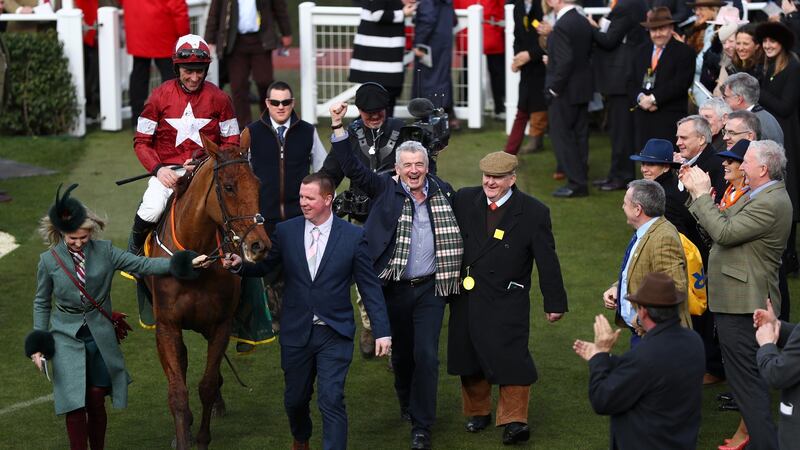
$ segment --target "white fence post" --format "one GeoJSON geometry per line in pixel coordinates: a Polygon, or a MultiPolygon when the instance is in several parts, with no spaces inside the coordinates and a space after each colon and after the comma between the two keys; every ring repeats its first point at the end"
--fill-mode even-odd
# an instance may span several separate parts
{"type": "Polygon", "coordinates": [[[484,102],[482,81],[483,33],[483,7],[478,4],[467,7],[468,21],[467,46],[469,50],[468,55],[468,98],[468,127],[473,129],[482,127],[483,123],[483,109],[484,102]]]}
{"type": "Polygon", "coordinates": [[[304,2],[298,5],[299,19],[300,53],[301,103],[301,111],[303,120],[313,124],[317,124],[316,104],[317,96],[316,64],[315,60],[316,56],[316,37],[312,20],[312,11],[315,6],[314,2],[304,2]]]}
{"type": "Polygon", "coordinates": [[[504,6],[505,12],[505,91],[506,121],[505,119],[506,134],[510,134],[514,119],[516,114],[519,96],[519,92],[520,72],[511,72],[511,66],[514,56],[514,30],[515,26],[514,19],[514,4],[504,6]]]}
{"type": "Polygon", "coordinates": [[[122,129],[122,88],[120,82],[122,76],[120,38],[120,10],[113,7],[100,7],[98,11],[97,26],[98,24],[97,37],[99,61],[99,79],[100,101],[101,129],[108,131],[118,131],[122,129]]]}
{"type": "Polygon", "coordinates": [[[62,42],[65,54],[68,59],[68,68],[74,83],[78,109],[78,118],[70,131],[70,135],[80,137],[86,134],[85,99],[83,48],[83,35],[82,26],[83,12],[78,9],[61,9],[56,13],[58,38],[62,42]]]}

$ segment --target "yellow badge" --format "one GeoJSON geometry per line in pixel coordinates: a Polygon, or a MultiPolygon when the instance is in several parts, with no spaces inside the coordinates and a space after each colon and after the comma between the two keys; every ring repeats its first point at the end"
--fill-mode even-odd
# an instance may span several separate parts
{"type": "Polygon", "coordinates": [[[535,27],[537,30],[540,24],[540,22],[536,19],[534,19],[532,24],[533,24],[534,29],[535,27]]]}
{"type": "Polygon", "coordinates": [[[462,284],[465,290],[472,290],[474,287],[475,283],[474,279],[470,276],[468,276],[463,279],[462,284]]]}
{"type": "Polygon", "coordinates": [[[502,240],[504,236],[504,231],[500,229],[496,229],[493,236],[495,239],[502,240]]]}

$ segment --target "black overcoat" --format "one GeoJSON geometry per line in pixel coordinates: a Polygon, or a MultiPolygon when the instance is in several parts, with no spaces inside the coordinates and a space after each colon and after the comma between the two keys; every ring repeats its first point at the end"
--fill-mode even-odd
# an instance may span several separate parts
{"type": "Polygon", "coordinates": [[[525,51],[529,52],[531,60],[521,68],[518,99],[518,109],[529,113],[547,111],[544,95],[544,86],[546,69],[542,59],[545,52],[540,45],[538,32],[534,25],[534,21],[543,21],[542,9],[539,2],[533,2],[529,11],[526,14],[524,0],[515,0],[514,5],[514,40],[513,49],[515,54],[525,51]]]}
{"type": "Polygon", "coordinates": [[[629,80],[630,106],[636,106],[638,93],[642,93],[646,95],[653,94],[656,99],[658,109],[652,113],[636,107],[634,114],[635,138],[636,149],[643,149],[646,141],[652,138],[660,138],[674,142],[678,120],[687,115],[688,91],[693,82],[695,62],[695,53],[686,45],[672,38],[664,48],[655,71],[655,83],[650,90],[643,87],[643,79],[651,64],[653,45],[649,40],[636,49],[632,62],[632,74],[629,80]]]}
{"type": "Polygon", "coordinates": [[[610,427],[610,448],[619,450],[658,449],[692,450],[696,449],[701,419],[702,399],[702,380],[705,369],[705,360],[702,340],[697,333],[680,325],[679,319],[673,318],[659,324],[645,335],[640,344],[621,356],[600,352],[590,359],[589,399],[596,413],[611,416],[610,427]]]}
{"type": "Polygon", "coordinates": [[[465,376],[482,374],[490,383],[504,385],[531,385],[539,378],[529,349],[531,271],[535,260],[539,274],[539,285],[544,298],[544,312],[559,313],[567,311],[567,300],[551,227],[549,210],[543,203],[516,189],[504,207],[506,211],[495,232],[490,235],[486,228],[487,199],[481,187],[462,188],[455,194],[454,207],[465,248],[461,276],[468,274],[475,279],[474,289],[451,298],[448,338],[448,374],[465,376]],[[509,287],[510,282],[518,283],[522,288],[509,287]]]}

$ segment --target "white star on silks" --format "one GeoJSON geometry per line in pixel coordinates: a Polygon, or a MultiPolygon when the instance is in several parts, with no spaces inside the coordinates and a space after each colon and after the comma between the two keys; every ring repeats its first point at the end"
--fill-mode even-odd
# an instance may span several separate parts
{"type": "Polygon", "coordinates": [[[177,147],[182,144],[185,140],[189,139],[202,147],[202,143],[199,130],[211,121],[211,119],[199,118],[195,118],[191,104],[188,102],[181,118],[166,118],[167,123],[177,130],[175,145],[177,147]]]}

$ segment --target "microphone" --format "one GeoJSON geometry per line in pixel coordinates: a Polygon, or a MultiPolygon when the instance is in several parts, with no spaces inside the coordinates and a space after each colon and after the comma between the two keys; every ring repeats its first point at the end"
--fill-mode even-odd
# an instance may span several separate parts
{"type": "Polygon", "coordinates": [[[429,117],[435,110],[433,103],[429,100],[425,98],[413,98],[409,103],[407,108],[409,113],[416,119],[420,119],[429,117]]]}

